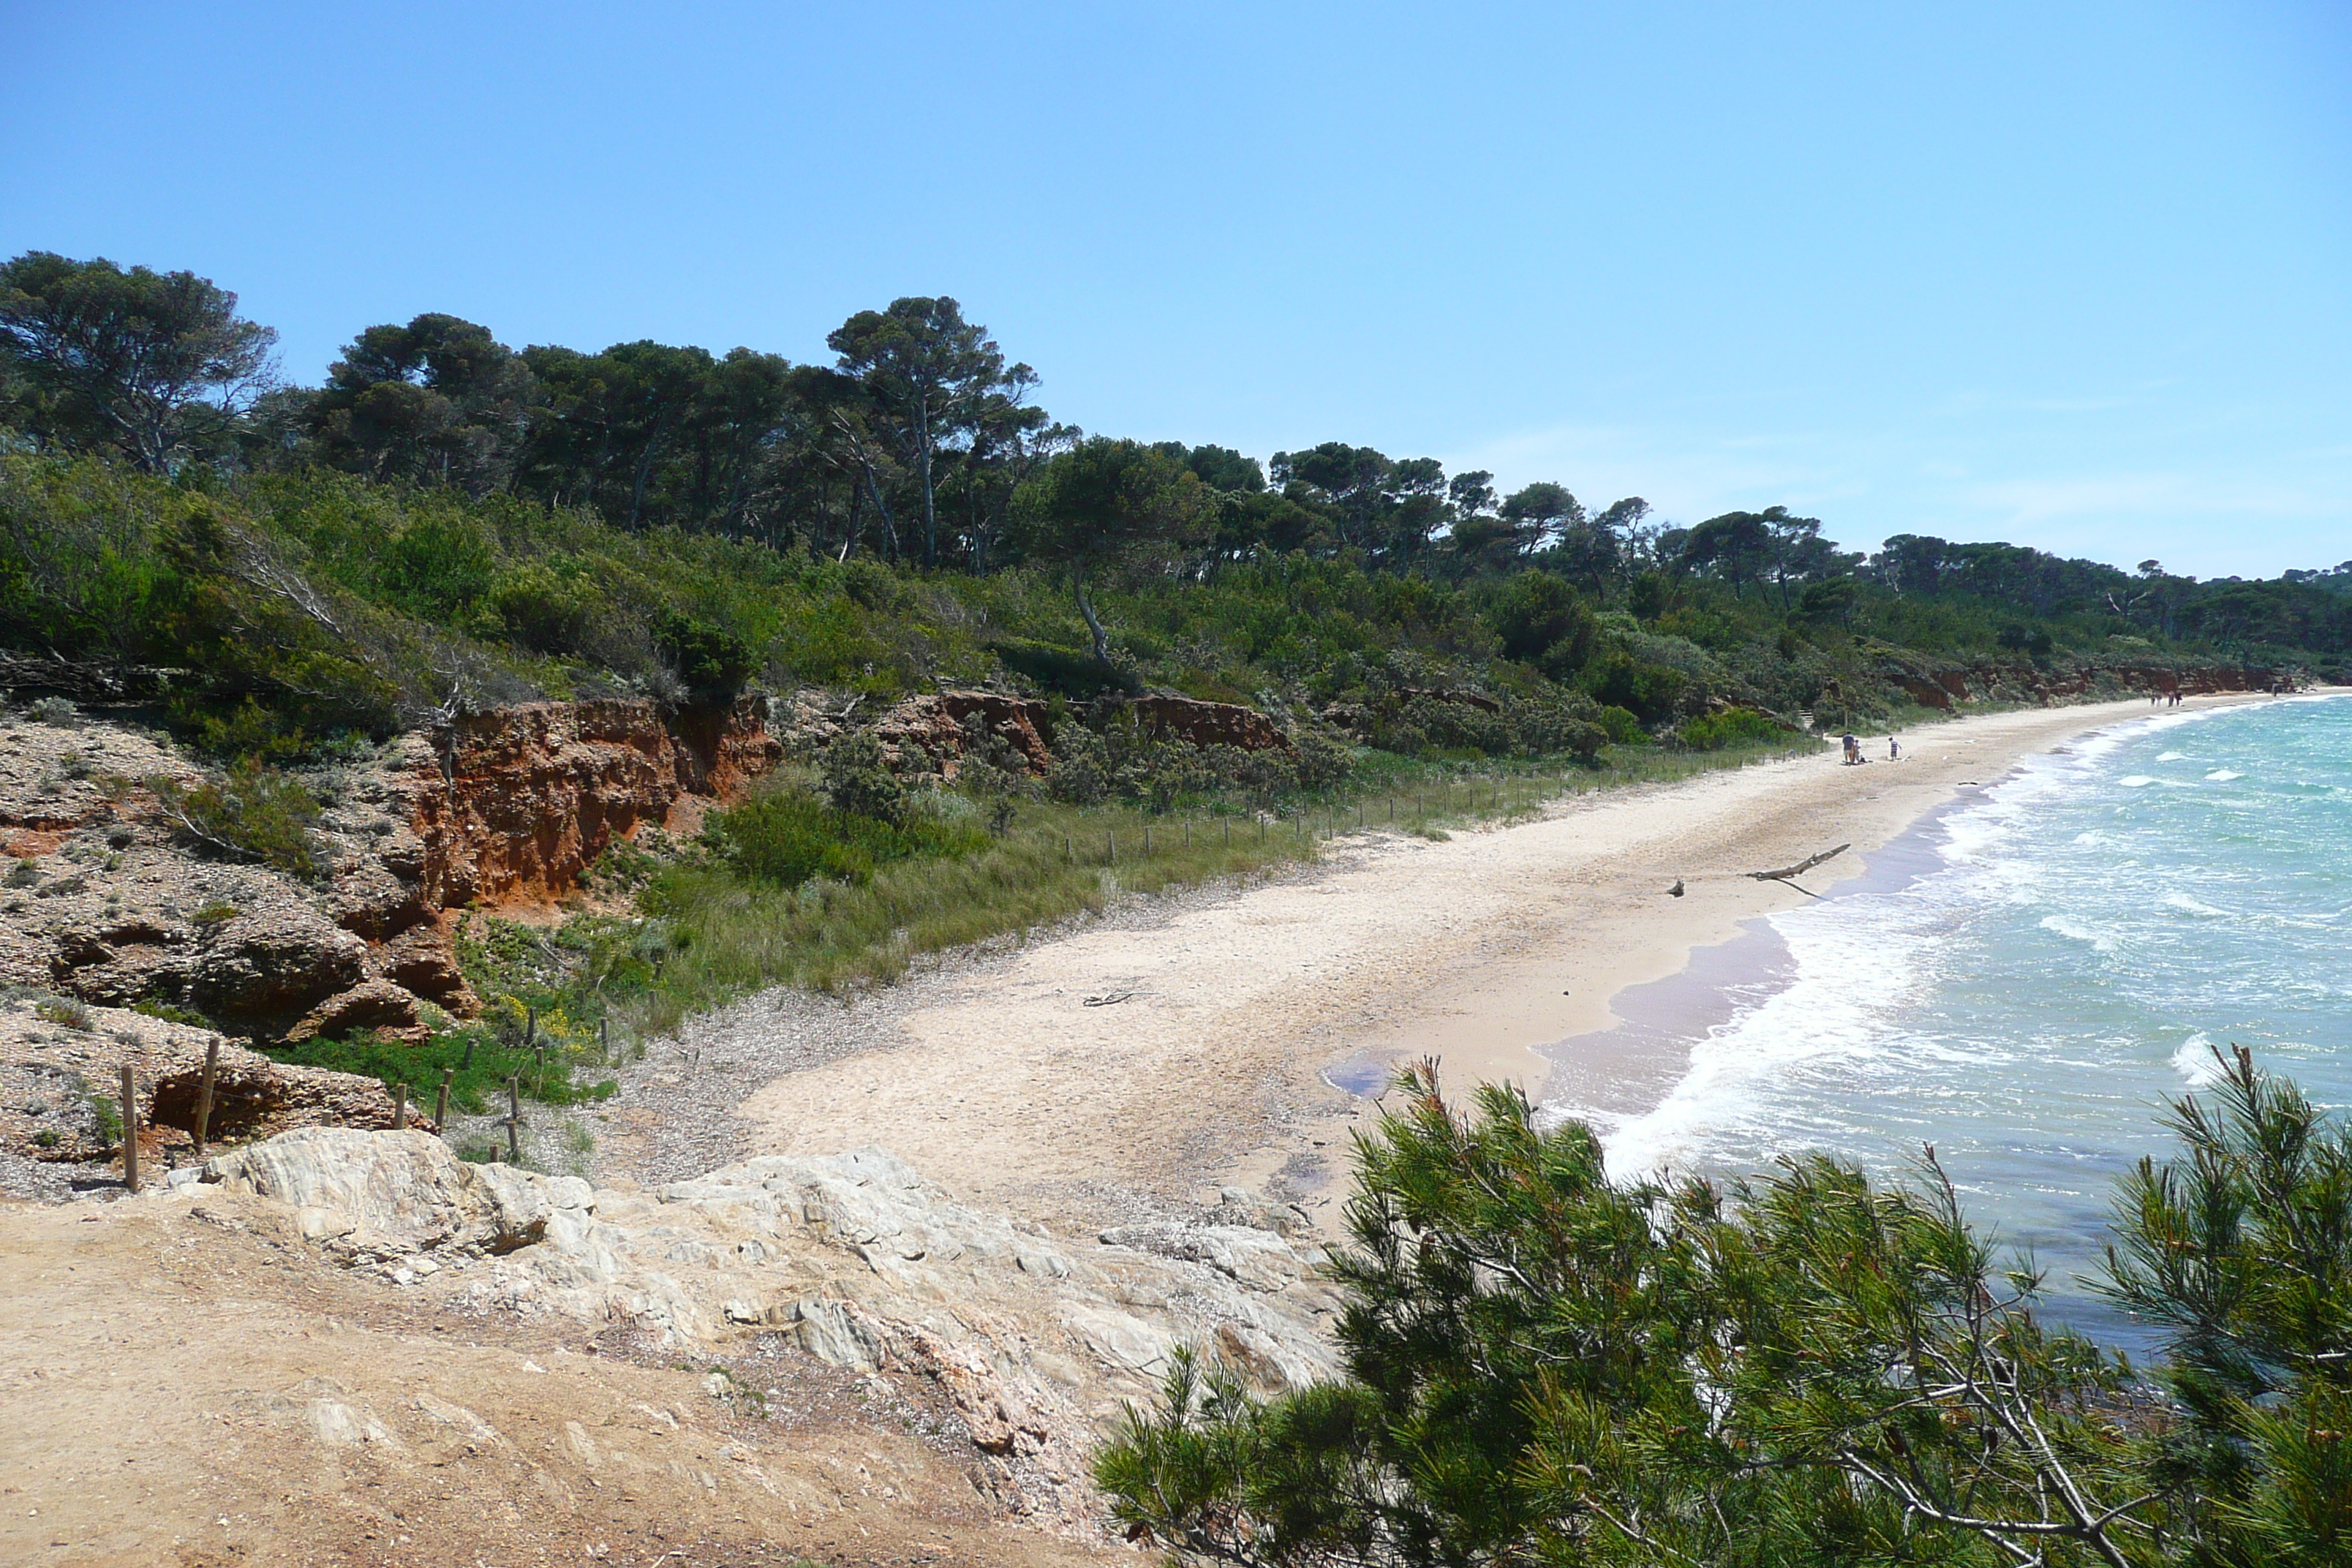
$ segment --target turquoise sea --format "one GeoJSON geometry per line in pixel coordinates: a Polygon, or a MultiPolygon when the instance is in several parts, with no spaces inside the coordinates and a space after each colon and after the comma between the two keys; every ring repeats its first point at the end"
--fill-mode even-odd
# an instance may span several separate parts
{"type": "Polygon", "coordinates": [[[1964,1190],[1976,1221],[2047,1268],[2056,1314],[2126,1344],[2141,1337],[2084,1295],[2075,1279],[2095,1264],[2114,1179],[2141,1154],[2168,1147],[2158,1120],[2164,1101],[2210,1077],[2213,1050],[2242,1043],[2327,1105],[2352,1105],[2352,699],[2320,697],[2122,721],[1976,789],[1874,858],[1868,874],[1831,898],[1772,916],[1750,935],[1740,983],[1689,1050],[1688,1070],[1655,1110],[1603,1127],[1614,1172],[1763,1170],[1777,1153],[1823,1148],[1895,1174],[1930,1142],[1964,1190]]]}

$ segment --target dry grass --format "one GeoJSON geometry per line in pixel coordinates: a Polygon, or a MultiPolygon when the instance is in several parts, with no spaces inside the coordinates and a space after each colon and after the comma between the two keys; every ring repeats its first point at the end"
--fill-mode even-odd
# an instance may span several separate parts
{"type": "Polygon", "coordinates": [[[1023,804],[1011,828],[968,857],[901,861],[878,868],[864,884],[814,880],[793,890],[761,884],[709,863],[675,866],[657,875],[640,896],[644,912],[663,923],[668,949],[650,986],[621,1005],[642,1035],[665,1034],[688,1014],[776,984],[834,990],[890,982],[923,955],[1058,926],[1123,898],[1225,879],[1244,881],[1317,857],[1325,842],[1362,830],[1432,833],[1536,814],[1558,798],[1601,789],[1660,783],[1791,755],[1791,747],[1770,746],[1695,754],[1612,748],[1600,768],[1493,764],[1475,773],[1439,764],[1402,763],[1320,799],[1286,801],[1275,812],[1243,813],[1227,805],[1161,816],[1129,807],[1023,804]]]}

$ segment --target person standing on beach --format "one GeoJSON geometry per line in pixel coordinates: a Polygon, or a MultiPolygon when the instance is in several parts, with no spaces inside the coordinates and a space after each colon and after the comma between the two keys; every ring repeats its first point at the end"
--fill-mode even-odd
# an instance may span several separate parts
{"type": "Polygon", "coordinates": [[[1888,736],[1888,755],[1887,760],[1891,762],[1899,760],[1901,755],[1899,742],[1895,736],[1888,736]]]}

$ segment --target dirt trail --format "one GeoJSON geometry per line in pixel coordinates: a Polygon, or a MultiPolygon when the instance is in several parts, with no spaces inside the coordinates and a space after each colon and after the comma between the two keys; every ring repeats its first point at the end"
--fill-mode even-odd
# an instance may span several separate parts
{"type": "Polygon", "coordinates": [[[0,1249],[10,1277],[0,1316],[0,1563],[48,1565],[451,1564],[761,1563],[1069,1564],[1103,1560],[1097,1551],[991,1518],[953,1453],[914,1435],[922,1419],[896,1389],[791,1355],[737,1373],[768,1390],[769,1420],[707,1393],[704,1373],[595,1343],[574,1325],[473,1319],[414,1304],[379,1281],[345,1274],[298,1242],[283,1207],[214,1194],[195,1201],[153,1195],[109,1205],[0,1205],[0,1249]]]}

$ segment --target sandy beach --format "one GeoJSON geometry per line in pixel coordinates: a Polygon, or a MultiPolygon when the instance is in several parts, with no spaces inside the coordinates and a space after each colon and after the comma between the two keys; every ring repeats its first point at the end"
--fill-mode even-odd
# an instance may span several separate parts
{"type": "MultiPolygon", "coordinates": [[[[2154,712],[2145,700],[1970,717],[1906,734],[1903,760],[1842,766],[1835,752],[1566,801],[1538,821],[1465,832],[1444,843],[1377,831],[1335,843],[1317,868],[1189,906],[1159,921],[1090,929],[967,968],[908,1008],[877,1017],[875,1047],[772,1080],[740,1108],[755,1152],[821,1152],[877,1143],[971,1199],[1080,1224],[1114,1191],[1166,1203],[1205,1202],[1225,1183],[1297,1198],[1311,1213],[1340,1188],[1348,1128],[1366,1105],[1323,1077],[1339,1066],[1436,1055],[1451,1089],[1506,1079],[1581,1104],[1631,1110],[1672,1082],[1671,1064],[1613,1060],[1605,1036],[1619,992],[1679,973],[1694,949],[1731,939],[1745,921],[1802,902],[1803,892],[1746,876],[1845,843],[1853,847],[1803,879],[1817,892],[1865,870],[1869,857],[1933,809],[2084,732],[2154,712]]],[[[2201,709],[2263,699],[2220,696],[2191,701],[2201,709]]]]}

